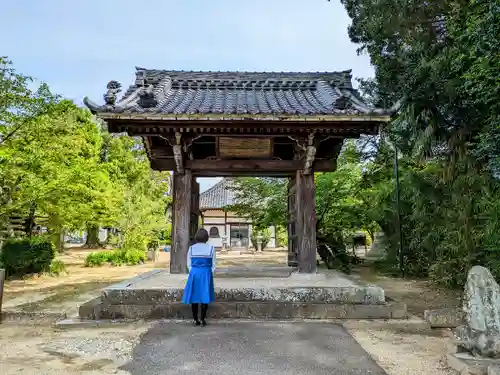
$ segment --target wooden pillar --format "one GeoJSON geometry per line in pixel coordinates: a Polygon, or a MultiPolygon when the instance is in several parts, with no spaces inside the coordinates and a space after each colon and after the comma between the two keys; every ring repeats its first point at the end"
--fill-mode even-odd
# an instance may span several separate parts
{"type": "Polygon", "coordinates": [[[288,187],[288,199],[287,203],[288,209],[288,223],[287,227],[288,237],[288,266],[293,267],[297,267],[298,265],[297,243],[296,226],[296,203],[295,205],[296,197],[296,177],[289,178],[288,187]]]}
{"type": "Polygon", "coordinates": [[[191,195],[192,185],[192,175],[190,170],[186,170],[183,174],[174,171],[173,186],[173,231],[173,246],[171,251],[170,268],[170,272],[174,274],[187,273],[187,254],[189,246],[190,232],[190,223],[191,205],[192,199],[191,195]]]}
{"type": "Polygon", "coordinates": [[[296,227],[298,254],[298,264],[299,272],[306,273],[312,273],[316,272],[316,223],[315,200],[315,194],[314,173],[304,175],[301,171],[296,171],[296,181],[296,227]]]}
{"type": "Polygon", "coordinates": [[[194,238],[199,228],[199,218],[200,214],[199,207],[199,185],[196,181],[196,177],[192,177],[191,205],[190,224],[190,245],[194,243],[194,238]]]}
{"type": "MultiPolygon", "coordinates": [[[[2,309],[2,304],[4,288],[5,276],[5,269],[0,269],[0,315],[1,315],[2,309]]],[[[1,316],[0,317],[1,319],[1,316]]]]}

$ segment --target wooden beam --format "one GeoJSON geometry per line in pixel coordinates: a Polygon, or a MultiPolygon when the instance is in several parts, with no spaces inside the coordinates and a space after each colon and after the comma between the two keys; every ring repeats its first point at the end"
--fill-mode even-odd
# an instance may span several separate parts
{"type": "Polygon", "coordinates": [[[153,159],[150,161],[151,167],[153,170],[164,171],[175,171],[176,169],[176,165],[175,160],[171,159],[153,159]]]}
{"type": "MultiPolygon", "coordinates": [[[[303,168],[304,162],[300,160],[248,160],[244,161],[226,160],[193,160],[186,160],[185,167],[192,170],[193,174],[199,177],[210,177],[251,176],[265,176],[290,177],[295,175],[296,170],[303,168]]],[[[151,166],[154,170],[167,171],[171,171],[176,170],[176,162],[172,159],[151,159],[151,166]]],[[[315,160],[312,166],[312,171],[317,172],[330,172],[335,171],[336,167],[335,160],[315,160]]]]}
{"type": "Polygon", "coordinates": [[[304,174],[307,175],[311,173],[311,169],[315,158],[316,152],[316,148],[314,144],[314,142],[315,132],[311,132],[313,133],[309,134],[306,149],[306,153],[305,158],[306,158],[304,166],[304,174]]]}
{"type": "Polygon", "coordinates": [[[296,226],[298,257],[298,266],[299,272],[306,273],[316,273],[316,223],[315,200],[315,193],[314,174],[309,174],[305,175],[302,171],[296,171],[296,199],[295,203],[296,207],[296,226]]]}
{"type": "Polygon", "coordinates": [[[185,170],[183,174],[174,172],[173,195],[173,245],[171,253],[170,266],[170,272],[176,274],[187,273],[187,255],[189,244],[190,218],[191,204],[192,174],[190,170],[185,170]]]}
{"type": "MultiPolygon", "coordinates": [[[[193,171],[205,171],[209,170],[216,171],[253,171],[257,176],[260,171],[265,172],[294,172],[303,167],[303,161],[299,160],[188,160],[186,163],[186,168],[192,169],[193,171]]],[[[313,166],[314,171],[334,171],[334,165],[333,161],[327,160],[317,161],[313,166]]]]}
{"type": "Polygon", "coordinates": [[[247,135],[256,136],[265,136],[270,135],[283,136],[301,133],[307,135],[308,132],[315,130],[323,134],[336,135],[346,137],[356,137],[360,134],[368,134],[377,135],[379,132],[379,126],[384,122],[374,121],[362,121],[306,122],[262,122],[258,121],[258,127],[254,122],[250,124],[246,123],[226,121],[224,122],[204,122],[200,123],[182,122],[173,121],[168,123],[144,120],[127,121],[121,120],[108,120],[114,123],[108,122],[109,126],[110,132],[115,133],[127,132],[132,136],[165,136],[180,132],[184,134],[199,134],[215,136],[220,136],[224,135],[229,136],[243,136],[247,135]]]}

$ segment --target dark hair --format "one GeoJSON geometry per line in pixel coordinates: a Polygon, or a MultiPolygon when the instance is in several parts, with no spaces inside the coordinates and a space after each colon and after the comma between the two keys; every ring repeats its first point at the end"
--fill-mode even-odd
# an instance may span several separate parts
{"type": "Polygon", "coordinates": [[[195,236],[195,239],[196,243],[207,243],[209,239],[209,233],[204,229],[202,228],[198,230],[195,236]]]}

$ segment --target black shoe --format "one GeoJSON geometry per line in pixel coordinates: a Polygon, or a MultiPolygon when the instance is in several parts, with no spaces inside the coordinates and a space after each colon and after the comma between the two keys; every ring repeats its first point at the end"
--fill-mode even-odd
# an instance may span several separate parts
{"type": "Polygon", "coordinates": [[[201,323],[201,324],[204,328],[207,324],[207,323],[204,319],[201,323]]]}
{"type": "Polygon", "coordinates": [[[200,324],[200,321],[197,320],[195,321],[194,322],[196,326],[200,326],[201,322],[200,324]]]}

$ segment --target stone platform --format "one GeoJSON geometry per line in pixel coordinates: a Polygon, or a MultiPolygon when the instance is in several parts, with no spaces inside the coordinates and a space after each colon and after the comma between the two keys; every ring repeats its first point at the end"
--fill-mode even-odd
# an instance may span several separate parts
{"type": "MultiPolygon", "coordinates": [[[[407,318],[406,305],[386,302],[384,291],[378,286],[365,284],[352,280],[340,272],[334,272],[310,274],[300,274],[288,267],[235,267],[217,270],[215,277],[215,287],[216,301],[209,309],[210,318],[259,319],[401,319],[407,318]]],[[[187,275],[174,275],[165,270],[154,270],[125,281],[105,288],[100,297],[81,306],[79,311],[80,319],[182,319],[191,317],[190,307],[182,304],[181,300],[187,275]]]]}

